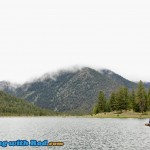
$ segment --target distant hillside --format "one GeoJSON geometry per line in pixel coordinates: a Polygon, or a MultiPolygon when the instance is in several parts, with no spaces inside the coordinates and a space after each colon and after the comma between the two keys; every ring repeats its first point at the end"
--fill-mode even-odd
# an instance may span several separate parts
{"type": "Polygon", "coordinates": [[[150,87],[150,83],[149,82],[145,82],[144,84],[147,89],[149,89],[150,87]]]}
{"type": "Polygon", "coordinates": [[[22,99],[20,99],[5,93],[1,91],[0,92],[0,116],[13,115],[19,116],[22,115],[26,116],[27,115],[38,115],[36,116],[45,115],[49,115],[54,113],[46,110],[44,110],[42,109],[37,107],[30,103],[22,99]]]}
{"type": "MultiPolygon", "coordinates": [[[[68,71],[64,70],[52,75],[51,74],[47,74],[43,76],[40,78],[28,83],[19,86],[12,90],[11,91],[10,88],[5,89],[4,87],[3,90],[18,97],[25,99],[39,107],[44,108],[51,109],[58,112],[63,112],[76,113],[83,114],[88,113],[91,111],[92,107],[97,100],[98,91],[103,90],[107,97],[108,95],[109,97],[110,93],[121,86],[125,86],[129,88],[129,89],[136,88],[137,84],[128,80],[117,74],[109,70],[96,70],[86,67],[85,68],[79,69],[75,71],[68,71]]],[[[147,83],[147,89],[150,84],[147,83]]]]}
{"type": "Polygon", "coordinates": [[[101,73],[106,77],[107,77],[112,80],[116,82],[120,85],[125,86],[131,89],[134,88],[136,88],[137,84],[137,83],[130,81],[115,73],[109,70],[105,69],[101,70],[100,69],[100,73],[101,73]]]}
{"type": "Polygon", "coordinates": [[[3,91],[8,92],[6,93],[14,94],[17,87],[18,89],[19,85],[17,84],[13,84],[7,81],[0,81],[0,90],[3,91]]]}

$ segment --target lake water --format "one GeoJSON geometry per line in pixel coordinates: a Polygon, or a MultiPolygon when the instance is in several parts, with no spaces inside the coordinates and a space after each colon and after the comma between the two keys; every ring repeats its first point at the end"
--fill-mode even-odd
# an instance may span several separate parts
{"type": "Polygon", "coordinates": [[[149,121],[146,119],[110,119],[90,118],[60,117],[8,117],[0,118],[0,141],[15,141],[19,139],[22,140],[29,140],[33,139],[38,140],[59,141],[64,142],[64,146],[60,147],[29,147],[31,146],[25,147],[8,147],[4,148],[0,147],[0,149],[13,149],[17,150],[24,149],[30,150],[35,149],[49,150],[47,149],[62,150],[60,149],[67,150],[118,150],[141,150],[146,149],[146,150],[150,149],[150,127],[146,127],[144,124],[149,121]]]}

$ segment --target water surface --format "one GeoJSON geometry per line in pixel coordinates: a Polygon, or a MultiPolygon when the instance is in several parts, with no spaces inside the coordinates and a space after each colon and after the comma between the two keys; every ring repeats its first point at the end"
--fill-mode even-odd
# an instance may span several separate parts
{"type": "Polygon", "coordinates": [[[30,150],[31,149],[41,149],[45,150],[49,149],[62,150],[60,149],[67,150],[108,150],[137,150],[150,149],[150,127],[146,127],[144,124],[149,121],[146,119],[111,119],[91,118],[61,117],[5,117],[0,119],[0,141],[8,140],[8,141],[21,139],[22,140],[29,140],[34,139],[39,140],[58,141],[62,141],[65,145],[62,147],[14,147],[0,148],[1,149],[13,149],[17,150],[24,149],[30,150]]]}

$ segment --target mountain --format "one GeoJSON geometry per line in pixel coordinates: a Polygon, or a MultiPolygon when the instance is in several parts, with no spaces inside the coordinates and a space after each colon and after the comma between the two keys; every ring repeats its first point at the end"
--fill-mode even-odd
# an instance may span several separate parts
{"type": "Polygon", "coordinates": [[[20,87],[19,86],[19,84],[13,84],[7,81],[0,81],[0,90],[3,91],[7,92],[8,93],[13,94],[15,92],[16,88],[20,87]]]}
{"type": "Polygon", "coordinates": [[[0,92],[0,116],[13,115],[18,116],[19,114],[19,116],[23,115],[27,116],[25,115],[48,115],[52,114],[52,110],[50,113],[50,111],[39,108],[36,106],[30,103],[25,100],[18,98],[15,97],[5,93],[1,91],[0,92]]]}
{"type": "Polygon", "coordinates": [[[12,88],[12,91],[6,90],[7,88],[4,89],[4,91],[27,100],[32,103],[42,108],[46,108],[51,109],[55,111],[61,112],[78,113],[88,113],[90,112],[93,105],[97,100],[97,96],[99,91],[101,90],[105,92],[106,96],[110,96],[108,95],[115,89],[116,89],[121,86],[126,86],[129,88],[134,88],[136,85],[136,83],[131,82],[116,74],[108,70],[103,70],[99,71],[86,67],[85,68],[79,69],[75,71],[61,71],[57,73],[52,76],[51,74],[47,74],[38,79],[37,79],[32,82],[26,83],[16,88],[12,88]]]}
{"type": "MultiPolygon", "coordinates": [[[[25,99],[33,104],[42,108],[45,108],[53,110],[58,112],[62,112],[80,114],[85,114],[90,112],[94,104],[97,100],[98,93],[100,90],[104,91],[105,95],[109,97],[110,93],[121,86],[125,86],[129,88],[130,89],[136,88],[137,84],[137,83],[132,82],[113,72],[109,70],[104,69],[102,70],[97,70],[86,67],[84,67],[84,68],[71,71],[72,70],[65,70],[52,74],[46,74],[43,76],[35,80],[16,87],[15,88],[11,86],[5,86],[8,88],[3,88],[4,91],[8,93],[12,94],[18,97],[25,99]]],[[[2,86],[0,81],[0,87],[5,87],[3,86],[2,86]]],[[[147,83],[146,86],[148,87],[150,84],[147,83]]]]}
{"type": "Polygon", "coordinates": [[[150,87],[150,82],[145,82],[144,84],[147,89],[149,89],[150,87]]]}
{"type": "Polygon", "coordinates": [[[100,69],[100,73],[101,73],[106,77],[107,77],[112,80],[116,82],[120,85],[128,87],[129,89],[136,88],[137,84],[137,83],[130,81],[115,73],[111,71],[106,69],[102,69],[101,71],[100,69]]]}

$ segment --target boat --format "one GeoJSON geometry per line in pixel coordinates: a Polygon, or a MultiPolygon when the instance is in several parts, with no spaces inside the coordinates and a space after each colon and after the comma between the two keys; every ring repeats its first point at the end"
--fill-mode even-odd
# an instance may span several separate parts
{"type": "Polygon", "coordinates": [[[145,126],[150,126],[150,123],[146,123],[145,126]]]}

